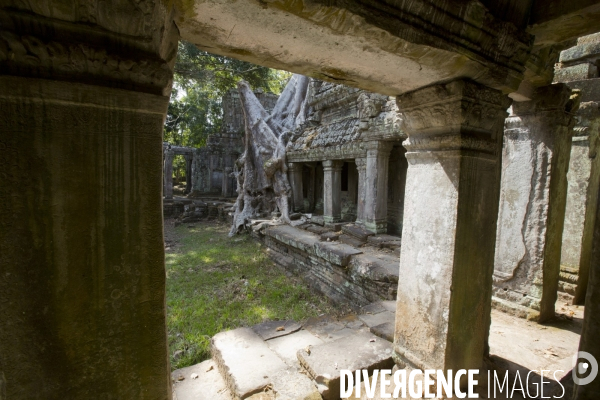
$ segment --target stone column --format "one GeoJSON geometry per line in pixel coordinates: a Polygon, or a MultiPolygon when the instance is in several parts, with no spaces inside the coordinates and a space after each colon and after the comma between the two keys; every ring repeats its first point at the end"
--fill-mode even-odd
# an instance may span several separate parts
{"type": "Polygon", "coordinates": [[[166,150],[164,157],[164,178],[163,182],[164,182],[163,192],[166,199],[173,199],[173,166],[174,152],[171,150],[166,150]]]}
{"type": "Polygon", "coordinates": [[[303,212],[304,197],[303,196],[302,173],[302,164],[298,163],[288,163],[288,173],[290,184],[291,184],[292,194],[293,212],[303,212]]]}
{"type": "Polygon", "coordinates": [[[494,301],[497,307],[520,316],[541,321],[554,318],[560,268],[561,246],[565,209],[567,183],[566,176],[570,155],[572,129],[574,120],[572,112],[576,111],[577,99],[570,99],[572,90],[563,84],[556,84],[536,89],[532,101],[513,103],[511,115],[506,120],[504,137],[502,178],[494,270],[494,301]]]}
{"type": "Polygon", "coordinates": [[[403,117],[404,130],[409,138],[404,142],[408,164],[402,244],[398,290],[394,350],[394,359],[401,368],[407,366],[423,369],[457,369],[481,368],[487,334],[486,322],[490,316],[493,262],[499,189],[499,164],[504,120],[509,101],[502,93],[467,80],[457,80],[449,83],[431,86],[398,97],[397,102],[403,117]]]}
{"type": "Polygon", "coordinates": [[[228,198],[227,197],[232,197],[232,180],[230,174],[232,173],[233,169],[232,167],[224,167],[223,177],[222,182],[222,197],[228,198]]]}
{"type": "Polygon", "coordinates": [[[567,288],[573,295],[573,304],[583,305],[585,301],[589,272],[593,232],[596,215],[597,197],[600,184],[600,158],[598,154],[600,147],[600,103],[596,102],[581,103],[578,113],[578,122],[572,142],[571,155],[567,177],[568,183],[565,218],[562,240],[561,265],[561,275],[565,274],[569,277],[576,277],[572,288],[567,288]]]}
{"type": "Polygon", "coordinates": [[[367,162],[366,158],[356,158],[355,161],[356,166],[358,175],[358,183],[357,206],[357,215],[355,223],[358,225],[364,226],[365,222],[365,205],[366,183],[366,168],[367,162]]]}
{"type": "MultiPolygon", "coordinates": [[[[599,363],[600,361],[600,325],[600,220],[600,194],[597,189],[595,196],[596,201],[595,208],[595,221],[592,235],[591,254],[589,264],[589,279],[585,302],[584,319],[580,342],[579,351],[590,353],[599,363]]],[[[600,398],[600,376],[598,376],[589,383],[584,385],[574,385],[573,400],[595,400],[600,398]]],[[[578,375],[581,379],[589,375],[587,374],[578,375]]],[[[590,365],[589,360],[580,359],[581,362],[586,362],[590,365]]]]}
{"type": "Polygon", "coordinates": [[[192,168],[193,154],[189,153],[184,155],[184,156],[186,163],[186,189],[185,193],[187,194],[191,192],[192,188],[192,168]]]}
{"type": "Polygon", "coordinates": [[[164,1],[133,3],[119,0],[107,2],[4,2],[0,8],[1,33],[0,132],[0,397],[10,399],[171,399],[171,386],[165,312],[165,277],[162,215],[163,123],[169,100],[173,68],[179,35],[164,1]]]}
{"type": "Polygon", "coordinates": [[[341,221],[341,172],[343,163],[341,161],[333,160],[327,160],[322,163],[324,171],[324,221],[328,223],[337,222],[341,221]]]}
{"type": "Polygon", "coordinates": [[[309,208],[306,212],[314,212],[316,201],[316,189],[315,185],[316,179],[316,166],[314,162],[309,164],[305,164],[309,169],[309,186],[307,192],[307,197],[309,208]]]}
{"type": "Polygon", "coordinates": [[[378,141],[374,141],[364,143],[367,150],[366,167],[365,194],[364,221],[365,228],[375,233],[387,233],[387,208],[388,176],[389,156],[392,148],[392,144],[388,142],[378,141]]]}

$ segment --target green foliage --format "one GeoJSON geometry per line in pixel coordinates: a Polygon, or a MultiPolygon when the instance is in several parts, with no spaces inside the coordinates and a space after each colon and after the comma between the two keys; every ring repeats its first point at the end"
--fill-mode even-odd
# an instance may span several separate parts
{"type": "Polygon", "coordinates": [[[313,293],[300,281],[286,276],[281,269],[271,262],[259,244],[248,235],[237,236],[233,238],[227,237],[228,225],[202,222],[190,229],[184,225],[173,229],[181,244],[175,252],[168,251],[166,257],[167,283],[167,317],[168,337],[172,370],[196,364],[210,357],[209,342],[211,337],[220,331],[257,324],[266,320],[289,319],[300,321],[325,313],[332,314],[348,312],[350,310],[332,306],[325,296],[313,293]],[[179,351],[180,357],[173,357],[179,351]]]}
{"type": "Polygon", "coordinates": [[[174,84],[165,125],[164,139],[175,145],[197,147],[202,147],[206,142],[207,135],[218,132],[221,127],[222,117],[221,98],[228,90],[236,87],[238,80],[245,79],[253,88],[280,94],[292,73],[254,65],[246,62],[208,53],[200,50],[191,43],[180,41],[178,48],[178,52],[175,68],[174,84]]]}

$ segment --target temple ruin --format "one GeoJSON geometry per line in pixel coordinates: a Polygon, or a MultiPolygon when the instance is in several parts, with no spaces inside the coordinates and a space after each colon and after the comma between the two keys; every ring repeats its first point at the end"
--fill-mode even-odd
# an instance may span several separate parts
{"type": "MultiPolygon", "coordinates": [[[[352,357],[370,353],[369,367],[437,369],[500,368],[488,362],[492,346],[511,348],[494,329],[494,319],[509,315],[516,331],[528,332],[525,317],[544,324],[554,316],[557,296],[585,306],[578,350],[600,359],[600,214],[597,164],[600,2],[596,1],[358,1],[187,1],[123,0],[37,1],[5,0],[0,6],[0,156],[2,160],[0,238],[0,399],[173,399],[166,328],[163,197],[169,197],[169,162],[177,153],[189,158],[191,151],[163,144],[163,125],[169,99],[178,40],[182,38],[205,50],[310,77],[307,102],[285,102],[295,117],[306,111],[304,121],[265,121],[276,111],[276,99],[265,95],[260,118],[244,117],[249,126],[267,123],[265,149],[251,149],[262,165],[236,161],[254,144],[241,142],[227,126],[190,160],[188,190],[212,212],[233,212],[207,199],[237,196],[244,187],[238,172],[264,169],[263,208],[270,215],[242,218],[278,261],[342,301],[354,299],[361,308],[359,321],[318,321],[310,328],[324,336],[318,344],[302,329],[306,345],[299,349],[272,335],[273,327],[227,331],[213,337],[215,365],[227,395],[247,399],[270,387],[291,398],[337,398],[339,368],[369,369],[352,357]]],[[[576,380],[565,388],[564,399],[600,399],[600,378],[585,385],[576,380]]]]}

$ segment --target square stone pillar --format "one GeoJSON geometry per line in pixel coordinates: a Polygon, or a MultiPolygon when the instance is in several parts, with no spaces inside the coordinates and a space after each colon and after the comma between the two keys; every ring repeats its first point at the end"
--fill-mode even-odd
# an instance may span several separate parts
{"type": "MultiPolygon", "coordinates": [[[[585,302],[584,319],[580,342],[579,351],[589,353],[596,361],[595,370],[598,374],[598,362],[600,362],[600,317],[600,192],[597,192],[594,196],[596,200],[595,209],[595,221],[592,235],[591,254],[589,264],[589,280],[585,302]]],[[[600,399],[600,375],[588,383],[575,381],[573,397],[572,400],[595,400],[600,399]]],[[[588,363],[589,367],[585,374],[577,375],[578,378],[585,378],[590,376],[588,370],[594,369],[589,359],[579,358],[580,362],[588,363]]],[[[564,398],[569,398],[567,393],[564,398]]]]}
{"type": "Polygon", "coordinates": [[[366,183],[366,170],[367,162],[366,158],[356,158],[355,160],[358,176],[357,211],[357,215],[355,223],[358,225],[365,226],[365,205],[366,183]]]}
{"type": "Polygon", "coordinates": [[[230,175],[232,173],[233,169],[232,167],[224,167],[224,170],[222,180],[222,197],[228,198],[227,197],[232,197],[232,179],[230,175]]]}
{"type": "Polygon", "coordinates": [[[396,97],[398,106],[403,116],[404,131],[409,135],[404,143],[408,165],[400,266],[394,344],[394,359],[400,367],[451,370],[478,368],[482,366],[487,334],[487,323],[491,310],[491,290],[499,188],[499,165],[504,121],[509,100],[500,92],[467,80],[457,80],[449,83],[431,86],[396,97]]]}
{"type": "Polygon", "coordinates": [[[595,223],[598,191],[600,186],[600,158],[598,154],[600,147],[600,102],[585,102],[580,105],[578,112],[578,122],[574,130],[575,134],[572,140],[571,154],[567,178],[568,184],[564,226],[562,240],[561,265],[561,275],[566,274],[569,278],[574,277],[576,282],[568,282],[575,287],[563,288],[573,295],[573,304],[583,305],[585,301],[589,272],[593,232],[595,223]]]}
{"type": "Polygon", "coordinates": [[[565,211],[567,184],[566,176],[570,155],[572,130],[574,121],[572,112],[576,111],[577,99],[570,99],[572,91],[565,84],[556,84],[536,89],[532,101],[513,103],[511,115],[507,118],[504,132],[503,163],[495,258],[494,281],[494,301],[499,308],[523,317],[543,321],[554,317],[560,268],[561,245],[565,211]]]}
{"type": "Polygon", "coordinates": [[[364,143],[367,150],[366,165],[365,196],[364,219],[364,224],[365,228],[375,233],[387,233],[388,170],[389,162],[389,157],[393,144],[389,142],[377,141],[373,141],[364,143]]]}
{"type": "Polygon", "coordinates": [[[300,163],[288,163],[288,178],[291,186],[292,192],[292,208],[294,212],[303,212],[304,210],[303,183],[302,185],[302,173],[303,165],[300,163]]]}
{"type": "Polygon", "coordinates": [[[306,165],[309,169],[308,181],[307,196],[308,209],[304,211],[309,212],[313,212],[315,207],[316,201],[316,167],[315,163],[308,163],[304,165],[306,165]]]}
{"type": "Polygon", "coordinates": [[[24,2],[3,2],[0,11],[2,37],[0,93],[0,399],[172,399],[166,321],[162,191],[163,185],[163,134],[179,34],[165,2],[67,2],[30,1],[24,2]]]}
{"type": "Polygon", "coordinates": [[[324,210],[323,214],[325,222],[329,223],[334,222],[339,222],[341,219],[341,174],[343,162],[335,160],[327,160],[322,162],[324,173],[324,190],[323,194],[324,210]]]}
{"type": "Polygon", "coordinates": [[[185,154],[184,156],[186,163],[186,168],[185,172],[186,176],[186,189],[185,193],[187,194],[191,192],[192,188],[192,168],[193,154],[189,153],[190,154],[185,154]]]}
{"type": "Polygon", "coordinates": [[[163,189],[164,197],[167,199],[173,199],[173,168],[174,152],[171,150],[166,150],[164,157],[164,178],[163,180],[164,184],[163,189]]]}

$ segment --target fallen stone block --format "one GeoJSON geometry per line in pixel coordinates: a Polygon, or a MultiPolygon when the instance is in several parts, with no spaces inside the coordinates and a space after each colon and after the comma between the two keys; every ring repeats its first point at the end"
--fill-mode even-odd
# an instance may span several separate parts
{"type": "Polygon", "coordinates": [[[338,240],[340,236],[338,233],[334,232],[326,232],[320,235],[320,240],[323,241],[336,241],[338,240]]]}
{"type": "Polygon", "coordinates": [[[230,331],[220,332],[211,339],[213,358],[233,397],[241,400],[264,393],[268,395],[270,391],[277,394],[277,399],[295,400],[318,399],[318,392],[313,382],[295,368],[288,366],[251,328],[241,328],[230,331]]]}
{"type": "Polygon", "coordinates": [[[340,242],[341,242],[350,246],[357,248],[361,247],[365,242],[359,240],[352,236],[344,234],[342,234],[339,238],[340,242]]]}
{"type": "Polygon", "coordinates": [[[395,314],[388,311],[385,311],[380,313],[374,314],[363,314],[358,316],[359,319],[369,327],[380,325],[388,322],[393,324],[395,321],[395,314]]]}
{"type": "Polygon", "coordinates": [[[392,345],[389,341],[383,340],[368,332],[363,332],[349,336],[311,348],[310,353],[305,350],[299,350],[297,355],[300,363],[317,384],[318,389],[324,400],[340,399],[340,369],[354,371],[361,369],[368,369],[370,374],[375,369],[380,369],[384,368],[391,369],[394,364],[392,357],[392,345]]]}
{"type": "Polygon", "coordinates": [[[368,237],[374,235],[374,233],[360,226],[352,224],[342,226],[342,232],[348,235],[352,236],[357,239],[364,243],[368,242],[367,241],[368,237]]]}

